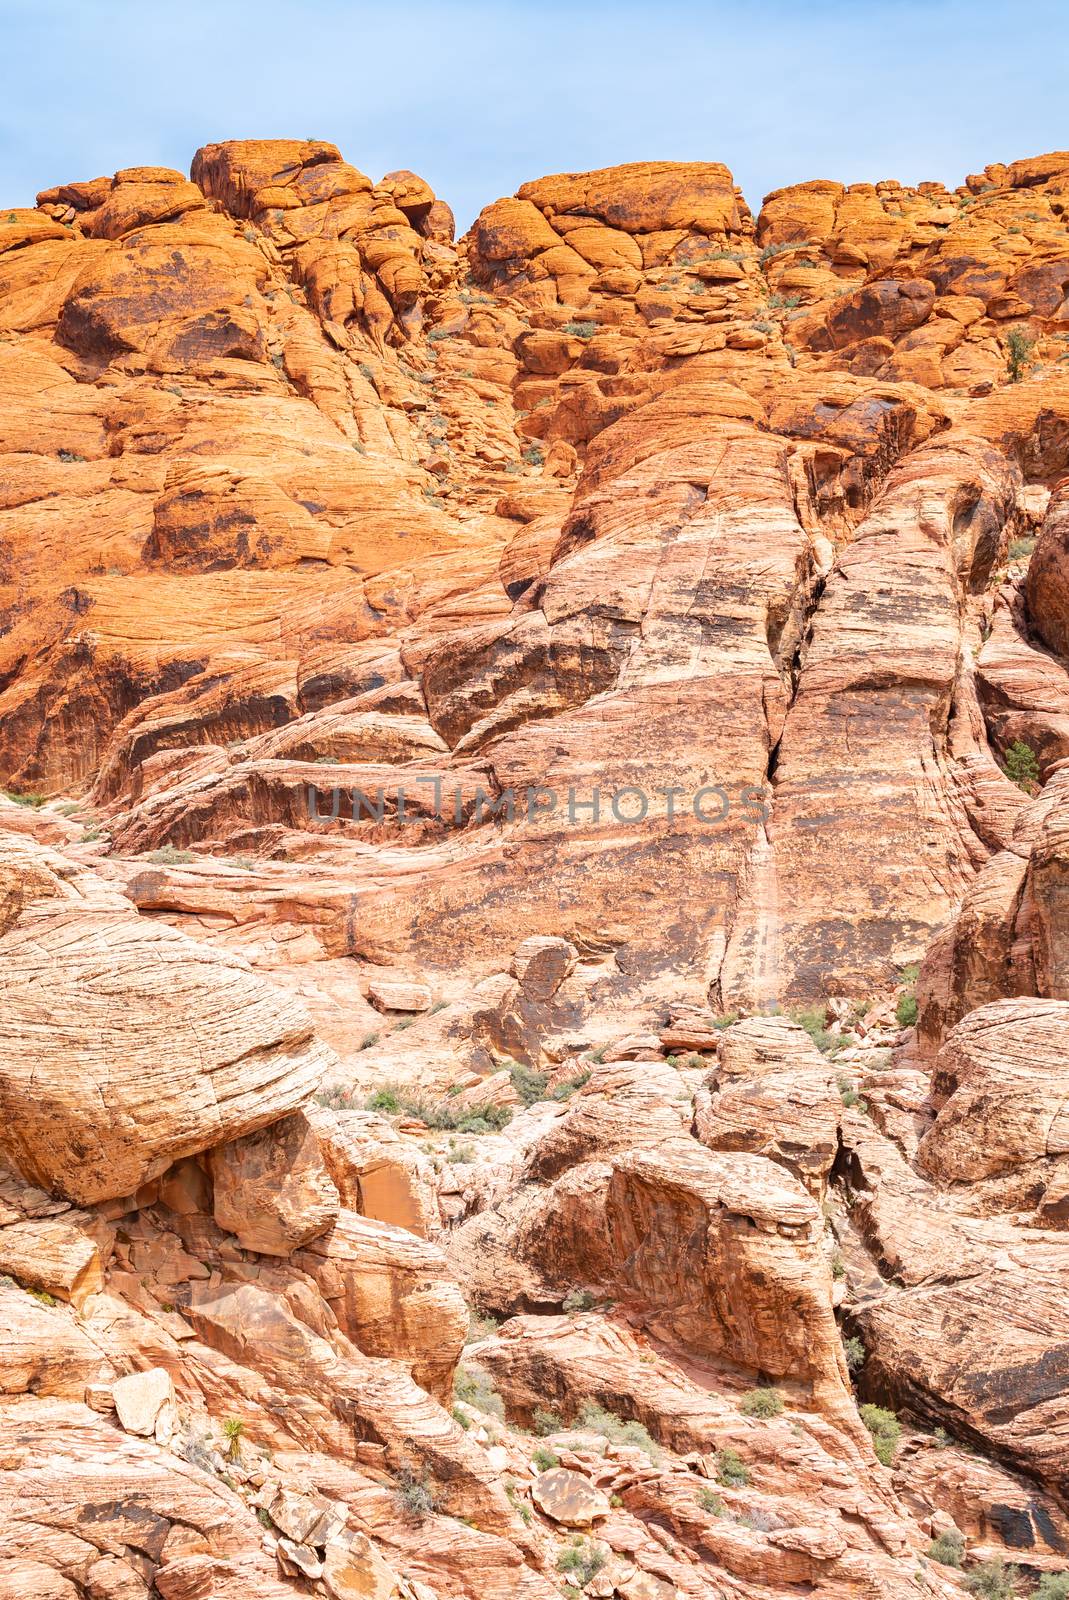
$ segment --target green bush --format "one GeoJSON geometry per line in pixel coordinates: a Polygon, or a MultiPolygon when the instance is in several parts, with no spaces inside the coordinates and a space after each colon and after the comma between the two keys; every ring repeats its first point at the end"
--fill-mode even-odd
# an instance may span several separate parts
{"type": "Polygon", "coordinates": [[[929,1558],[945,1566],[957,1569],[961,1568],[965,1550],[965,1542],[961,1535],[955,1531],[949,1531],[941,1534],[931,1542],[926,1553],[929,1558]]]}
{"type": "Polygon", "coordinates": [[[1069,1600],[1069,1573],[1062,1573],[1056,1574],[1050,1573],[1042,1576],[1038,1585],[1029,1600],[1069,1600]]]}
{"type": "Polygon", "coordinates": [[[1036,754],[1026,742],[1018,739],[1009,746],[1005,755],[1004,773],[1018,787],[1027,794],[1032,794],[1038,786],[1040,771],[1036,754]]]}
{"type": "Polygon", "coordinates": [[[589,1311],[595,1305],[595,1296],[587,1289],[571,1289],[564,1298],[562,1305],[563,1311],[568,1315],[589,1311]]]}
{"type": "Polygon", "coordinates": [[[509,1068],[511,1085],[524,1106],[530,1106],[545,1098],[545,1092],[548,1079],[547,1074],[539,1072],[520,1062],[512,1062],[509,1068]]]}
{"type": "Polygon", "coordinates": [[[709,1488],[705,1487],[698,1490],[697,1499],[699,1506],[707,1512],[716,1517],[722,1516],[725,1511],[725,1504],[722,1498],[709,1488]]]}
{"type": "Polygon", "coordinates": [[[769,1419],[780,1415],[785,1407],[782,1395],[774,1388],[759,1387],[747,1392],[740,1403],[740,1411],[745,1415],[758,1418],[769,1419]]]}
{"type": "Polygon", "coordinates": [[[566,334],[586,340],[592,337],[596,332],[599,324],[594,320],[570,320],[563,325],[562,331],[566,334]]]}
{"type": "Polygon", "coordinates": [[[199,859],[195,852],[176,848],[171,845],[166,845],[145,854],[143,859],[154,863],[169,864],[183,864],[195,862],[199,859]]]}
{"type": "Polygon", "coordinates": [[[575,1587],[580,1589],[586,1586],[604,1567],[606,1558],[602,1550],[585,1538],[576,1536],[558,1557],[557,1568],[575,1587]]]}
{"type": "Polygon", "coordinates": [[[999,1556],[981,1564],[971,1571],[965,1581],[966,1592],[984,1597],[984,1600],[1013,1600],[1016,1593],[1016,1581],[1019,1575],[1014,1567],[1007,1567],[999,1556]]]}
{"type": "Polygon", "coordinates": [[[900,1425],[893,1412],[874,1404],[864,1404],[859,1408],[861,1419],[872,1436],[875,1452],[882,1464],[889,1466],[893,1460],[901,1435],[900,1425]]]}
{"type": "Polygon", "coordinates": [[[861,1339],[856,1336],[852,1336],[843,1340],[844,1351],[848,1370],[852,1373],[857,1371],[864,1365],[866,1358],[866,1351],[861,1339]]]}
{"type": "Polygon", "coordinates": [[[793,1013],[793,1020],[802,1026],[822,1053],[830,1054],[842,1047],[843,1039],[829,1032],[825,1025],[825,1009],[821,1006],[793,1013]]]}
{"type": "Polygon", "coordinates": [[[1034,537],[1029,536],[1017,538],[1011,541],[1008,548],[1008,557],[1012,560],[1024,560],[1030,557],[1033,552],[1036,541],[1034,537]]]}
{"type": "Polygon", "coordinates": [[[579,1089],[585,1086],[589,1082],[591,1075],[590,1070],[583,1070],[574,1078],[561,1083],[552,1092],[552,1100],[559,1102],[566,1101],[579,1089]]]}
{"type": "Polygon", "coordinates": [[[532,1427],[534,1433],[538,1436],[543,1437],[564,1431],[564,1424],[559,1414],[542,1408],[536,1408],[533,1414],[532,1427]]]}
{"type": "Polygon", "coordinates": [[[536,1447],[532,1455],[532,1463],[540,1473],[550,1470],[560,1464],[560,1458],[556,1453],[544,1446],[536,1447]]]}
{"type": "Polygon", "coordinates": [[[896,1006],[896,1020],[900,1028],[912,1027],[916,1022],[918,1014],[918,1005],[915,995],[910,993],[904,993],[899,996],[896,1006]]]}
{"type": "Polygon", "coordinates": [[[720,1484],[727,1487],[743,1487],[749,1483],[749,1473],[740,1455],[733,1448],[725,1447],[717,1454],[717,1477],[720,1484]]]}
{"type": "Polygon", "coordinates": [[[387,1114],[395,1114],[401,1111],[401,1103],[399,1097],[393,1089],[384,1087],[373,1092],[366,1101],[366,1110],[387,1114]]]}
{"type": "Polygon", "coordinates": [[[486,1414],[500,1418],[504,1417],[504,1402],[486,1375],[459,1364],[454,1375],[453,1397],[461,1403],[486,1414]]]}
{"type": "Polygon", "coordinates": [[[1036,340],[1020,327],[1010,329],[1007,338],[1007,369],[1010,383],[1019,381],[1031,364],[1032,356],[1036,340]]]}
{"type": "Polygon", "coordinates": [[[576,1428],[601,1434],[611,1442],[640,1449],[654,1461],[660,1460],[660,1452],[645,1426],[636,1420],[626,1420],[593,1402],[586,1402],[579,1410],[576,1420],[576,1428]]]}

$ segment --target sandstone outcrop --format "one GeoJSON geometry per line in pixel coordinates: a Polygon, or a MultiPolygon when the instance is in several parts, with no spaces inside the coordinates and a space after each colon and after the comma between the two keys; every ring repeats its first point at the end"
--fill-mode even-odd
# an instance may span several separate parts
{"type": "Polygon", "coordinates": [[[1066,1567],[1069,940],[1065,924],[1069,749],[1068,153],[991,165],[958,187],[813,181],[774,191],[753,211],[718,161],[654,162],[539,178],[487,206],[460,240],[449,207],[417,172],[364,173],[326,140],[207,144],[184,173],[150,166],[56,184],[0,219],[0,1307],[0,1592],[4,1595],[533,1600],[765,1600],[770,1594],[951,1600],[1001,1560],[1019,1566],[1021,1595],[1066,1567]]]}

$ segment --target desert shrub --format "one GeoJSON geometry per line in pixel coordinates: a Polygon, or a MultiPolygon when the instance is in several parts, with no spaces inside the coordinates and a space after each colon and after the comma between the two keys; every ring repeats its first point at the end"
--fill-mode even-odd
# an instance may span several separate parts
{"type": "Polygon", "coordinates": [[[339,1085],[332,1085],[315,1092],[314,1099],[316,1103],[326,1108],[338,1110],[350,1108],[352,1104],[352,1091],[339,1085]]]}
{"type": "Polygon", "coordinates": [[[533,1519],[533,1513],[531,1507],[524,1501],[514,1485],[510,1482],[506,1482],[505,1487],[506,1496],[510,1504],[520,1517],[525,1525],[530,1525],[533,1519]]]}
{"type": "Polygon", "coordinates": [[[1016,1579],[1018,1575],[1015,1568],[1006,1566],[1000,1556],[979,1565],[971,1571],[965,1581],[966,1592],[981,1596],[986,1600],[1013,1600],[1016,1593],[1016,1579]]]}
{"type": "Polygon", "coordinates": [[[918,1013],[918,1005],[915,995],[911,993],[904,993],[899,996],[896,1006],[896,1020],[900,1028],[912,1027],[916,1022],[918,1013]]]}
{"type": "Polygon", "coordinates": [[[744,1415],[764,1419],[772,1418],[781,1414],[784,1408],[783,1396],[774,1388],[758,1387],[746,1393],[740,1403],[740,1410],[744,1415]]]}
{"type": "Polygon", "coordinates": [[[560,1084],[552,1091],[551,1098],[557,1102],[566,1101],[579,1089],[583,1087],[589,1082],[591,1075],[590,1070],[584,1070],[575,1077],[560,1084]]]}
{"type": "Polygon", "coordinates": [[[928,1547],[927,1554],[929,1558],[945,1566],[960,1570],[965,1550],[965,1541],[957,1531],[949,1531],[940,1534],[928,1547]]]}
{"type": "Polygon", "coordinates": [[[526,464],[538,467],[543,465],[544,457],[542,450],[537,445],[529,445],[523,452],[523,459],[526,464]]]}
{"type": "Polygon", "coordinates": [[[564,1298],[562,1305],[563,1311],[568,1314],[581,1313],[589,1310],[595,1305],[595,1296],[587,1289],[571,1289],[564,1298]]]}
{"type": "Polygon", "coordinates": [[[1006,750],[1004,769],[1006,776],[1018,787],[1028,794],[1033,793],[1037,786],[1040,774],[1039,764],[1034,751],[1025,741],[1017,739],[1006,750]]]}
{"type": "Polygon", "coordinates": [[[532,1463],[539,1472],[544,1472],[552,1469],[560,1464],[560,1458],[557,1454],[546,1447],[542,1446],[536,1448],[532,1455],[532,1463]]]}
{"type": "Polygon", "coordinates": [[[398,1477],[394,1491],[394,1498],[398,1508],[403,1514],[417,1521],[422,1521],[436,1510],[436,1501],[427,1479],[417,1478],[412,1472],[404,1471],[398,1477]]]}
{"type": "Polygon", "coordinates": [[[1010,542],[1008,549],[1008,555],[1011,560],[1024,560],[1030,557],[1034,549],[1036,541],[1034,537],[1028,536],[1015,539],[1010,542]]]}
{"type": "Polygon", "coordinates": [[[592,337],[596,333],[598,325],[596,320],[571,320],[565,323],[562,330],[566,334],[586,340],[592,337]]]}
{"type": "Polygon", "coordinates": [[[548,1079],[547,1074],[539,1072],[520,1062],[512,1062],[509,1068],[510,1080],[513,1088],[524,1106],[530,1106],[545,1098],[545,1092],[548,1079]]]}
{"type": "Polygon", "coordinates": [[[1038,1587],[1034,1590],[1030,1600],[1069,1600],[1069,1573],[1050,1573],[1043,1575],[1040,1580],[1038,1587]]]}
{"type": "Polygon", "coordinates": [[[17,805],[36,809],[46,805],[46,796],[33,793],[18,793],[8,790],[3,790],[4,796],[10,801],[17,805]]]}
{"type": "Polygon", "coordinates": [[[699,1506],[705,1511],[716,1517],[722,1516],[725,1511],[725,1503],[721,1497],[709,1488],[705,1487],[698,1490],[697,1499],[699,1506]]]}
{"type": "Polygon", "coordinates": [[[841,1257],[837,1255],[832,1260],[831,1267],[832,1277],[837,1281],[846,1277],[846,1269],[841,1257]]]}
{"type": "Polygon", "coordinates": [[[586,1586],[604,1567],[606,1558],[603,1552],[588,1540],[577,1535],[558,1557],[557,1570],[566,1576],[567,1581],[580,1589],[586,1586]]]}
{"type": "Polygon", "coordinates": [[[500,1418],[504,1417],[504,1402],[486,1375],[459,1364],[454,1377],[454,1397],[456,1401],[487,1414],[500,1418]]]}
{"type": "Polygon", "coordinates": [[[401,1109],[401,1102],[397,1093],[391,1087],[385,1086],[371,1093],[365,1102],[367,1110],[387,1114],[397,1114],[401,1109]]]}
{"type": "Polygon", "coordinates": [[[831,1053],[842,1046],[842,1039],[828,1031],[825,1025],[825,1012],[823,1006],[794,1012],[793,1020],[801,1025],[810,1036],[814,1043],[821,1052],[826,1054],[831,1053]]]}
{"type": "Polygon", "coordinates": [[[234,1462],[240,1459],[241,1451],[241,1440],[245,1432],[245,1425],[242,1420],[234,1418],[226,1418],[222,1424],[222,1433],[227,1442],[227,1457],[234,1462]]]}
{"type": "Polygon", "coordinates": [[[199,859],[195,852],[179,849],[171,845],[166,845],[145,854],[143,859],[154,863],[169,864],[182,864],[195,862],[199,859]]]}
{"type": "Polygon", "coordinates": [[[640,1449],[656,1462],[660,1457],[660,1452],[645,1426],[636,1420],[626,1420],[592,1402],[586,1402],[581,1408],[576,1419],[576,1427],[603,1435],[611,1442],[640,1449]]]}
{"type": "Polygon", "coordinates": [[[893,1459],[901,1434],[900,1424],[892,1411],[873,1404],[865,1404],[860,1407],[861,1419],[872,1435],[875,1452],[882,1464],[889,1466],[893,1459]]]}
{"type": "Polygon", "coordinates": [[[466,1343],[476,1342],[495,1333],[500,1325],[499,1319],[490,1314],[484,1313],[472,1308],[469,1313],[469,1326],[466,1343]]]}
{"type": "Polygon", "coordinates": [[[382,1035],[377,1031],[372,1031],[364,1036],[358,1047],[361,1051],[374,1047],[379,1041],[382,1035]]]}
{"type": "Polygon", "coordinates": [[[863,1112],[868,1110],[867,1104],[854,1087],[850,1079],[844,1077],[840,1079],[838,1085],[842,1104],[848,1108],[856,1107],[863,1112]]]}
{"type": "Polygon", "coordinates": [[[451,1415],[453,1419],[464,1432],[469,1431],[472,1425],[471,1419],[463,1409],[458,1405],[454,1405],[451,1409],[451,1415]]]}
{"type": "Polygon", "coordinates": [[[1007,371],[1010,382],[1017,382],[1024,375],[1031,363],[1035,340],[1021,326],[1010,329],[1007,338],[1007,371]]]}
{"type": "Polygon", "coordinates": [[[732,1448],[726,1447],[717,1454],[717,1477],[720,1484],[727,1487],[741,1487],[749,1484],[749,1473],[740,1455],[732,1448]]]}
{"type": "Polygon", "coordinates": [[[542,1408],[536,1408],[533,1414],[532,1426],[534,1433],[538,1436],[543,1437],[560,1432],[564,1430],[564,1424],[559,1414],[542,1408]]]}
{"type": "Polygon", "coordinates": [[[476,1155],[475,1147],[471,1143],[461,1142],[451,1138],[446,1159],[450,1164],[459,1165],[471,1164],[475,1161],[476,1155]]]}
{"type": "Polygon", "coordinates": [[[857,1371],[864,1365],[866,1358],[865,1348],[860,1338],[856,1336],[851,1336],[843,1340],[843,1344],[848,1370],[852,1373],[857,1371]]]}

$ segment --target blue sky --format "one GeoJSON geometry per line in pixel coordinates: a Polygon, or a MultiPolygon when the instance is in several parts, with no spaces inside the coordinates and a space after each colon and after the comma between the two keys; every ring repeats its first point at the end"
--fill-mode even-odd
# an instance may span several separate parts
{"type": "Polygon", "coordinates": [[[753,206],[773,187],[814,177],[959,181],[987,163],[1069,147],[1068,36],[1065,0],[874,0],[715,4],[530,0],[346,3],[341,0],[183,0],[0,0],[0,205],[27,205],[43,186],[139,164],[163,164],[186,171],[197,145],[230,137],[328,138],[372,178],[402,165],[422,173],[468,225],[481,206],[539,175],[640,159],[710,159],[726,161],[753,206]]]}

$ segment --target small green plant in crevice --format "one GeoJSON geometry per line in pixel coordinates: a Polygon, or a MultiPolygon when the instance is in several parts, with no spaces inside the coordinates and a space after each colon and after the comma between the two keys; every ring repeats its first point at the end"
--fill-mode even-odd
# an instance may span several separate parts
{"type": "Polygon", "coordinates": [[[537,1071],[524,1063],[513,1061],[509,1066],[510,1081],[515,1092],[524,1106],[531,1106],[544,1098],[549,1075],[537,1071]]]}
{"type": "Polygon", "coordinates": [[[654,1462],[661,1460],[661,1453],[645,1426],[637,1420],[627,1420],[593,1402],[586,1402],[578,1411],[575,1428],[604,1435],[610,1442],[640,1449],[654,1462]]]}
{"type": "Polygon", "coordinates": [[[701,1509],[717,1518],[725,1514],[725,1503],[721,1497],[708,1487],[698,1489],[697,1496],[697,1501],[701,1509]]]}
{"type": "Polygon", "coordinates": [[[745,1487],[749,1482],[749,1472],[741,1456],[732,1447],[725,1447],[717,1453],[717,1481],[724,1487],[745,1487]]]}
{"type": "Polygon", "coordinates": [[[28,1288],[26,1292],[41,1304],[52,1307],[56,1306],[58,1302],[54,1296],[47,1291],[35,1288],[28,1288]]]}
{"type": "Polygon", "coordinates": [[[84,463],[87,459],[84,455],[72,450],[63,448],[58,451],[58,459],[65,464],[84,463]]]}
{"type": "Polygon", "coordinates": [[[956,1569],[961,1569],[965,1550],[965,1541],[959,1532],[951,1530],[943,1532],[931,1542],[926,1553],[928,1557],[944,1566],[956,1569]]]}
{"type": "Polygon", "coordinates": [[[536,1408],[533,1414],[532,1429],[536,1436],[543,1437],[564,1431],[564,1424],[559,1414],[542,1408],[536,1408]]]}
{"type": "Polygon", "coordinates": [[[1007,374],[1010,382],[1017,382],[1022,378],[1031,364],[1036,340],[1020,327],[1016,327],[1009,330],[1007,337],[1007,374]]]}
{"type": "Polygon", "coordinates": [[[1014,1600],[1017,1590],[1018,1570],[1012,1566],[1007,1567],[1000,1556],[980,1564],[969,1573],[965,1580],[965,1588],[968,1593],[980,1596],[985,1600],[1014,1600]]]}
{"type": "MultiPolygon", "coordinates": [[[[379,1043],[381,1036],[380,1032],[376,1031],[372,1031],[365,1035],[359,1043],[358,1048],[361,1051],[371,1048],[379,1043]]],[[[369,1109],[377,1109],[370,1106],[369,1109]]]]}
{"type": "Polygon", "coordinates": [[[1025,741],[1017,739],[1006,750],[1003,769],[1007,777],[1020,789],[1027,794],[1033,795],[1038,791],[1040,770],[1035,752],[1025,741]]]}
{"type": "Polygon", "coordinates": [[[533,1519],[533,1513],[531,1508],[523,1499],[513,1483],[506,1479],[504,1485],[506,1496],[510,1504],[526,1525],[530,1525],[533,1519]]]}
{"type": "Polygon", "coordinates": [[[245,1431],[245,1424],[242,1420],[235,1418],[226,1418],[222,1424],[223,1437],[227,1442],[227,1457],[232,1461],[240,1461],[241,1451],[241,1441],[245,1431]]]}
{"type": "Polygon", "coordinates": [[[856,1108],[863,1113],[868,1112],[868,1104],[859,1094],[849,1078],[839,1078],[838,1085],[842,1104],[848,1108],[856,1108]]]}
{"type": "Polygon", "coordinates": [[[780,1415],[784,1409],[784,1401],[782,1395],[776,1389],[768,1387],[759,1387],[747,1392],[741,1400],[739,1410],[746,1416],[764,1419],[769,1419],[780,1415]]]}
{"type": "Polygon", "coordinates": [[[489,1379],[483,1374],[463,1365],[459,1365],[455,1373],[453,1391],[455,1400],[476,1410],[500,1418],[504,1418],[504,1402],[489,1379]]]}
{"type": "Polygon", "coordinates": [[[861,1419],[871,1434],[876,1455],[883,1465],[891,1466],[901,1435],[901,1427],[894,1413],[875,1404],[867,1403],[858,1408],[861,1419]]]}
{"type": "Polygon", "coordinates": [[[586,1059],[596,1064],[602,1064],[608,1051],[609,1046],[605,1044],[587,1052],[586,1059]]]}
{"type": "Polygon", "coordinates": [[[406,1471],[400,1474],[396,1482],[394,1493],[395,1502],[399,1510],[412,1520],[422,1521],[436,1510],[435,1497],[427,1478],[417,1478],[412,1472],[406,1471]]]}
{"type": "Polygon", "coordinates": [[[451,1415],[453,1419],[464,1432],[469,1431],[472,1425],[471,1419],[463,1409],[458,1405],[454,1405],[451,1409],[451,1415]]]}
{"type": "Polygon", "coordinates": [[[1036,540],[1034,536],[1022,536],[1011,541],[1008,547],[1008,556],[1010,560],[1020,561],[1029,559],[1034,551],[1036,540]]]}
{"type": "Polygon", "coordinates": [[[562,1310],[569,1315],[589,1311],[595,1305],[595,1295],[587,1289],[574,1288],[567,1293],[562,1302],[562,1310]]]}
{"type": "Polygon", "coordinates": [[[540,1473],[551,1470],[560,1464],[560,1458],[556,1453],[544,1446],[540,1446],[535,1449],[531,1456],[532,1463],[540,1473]]]}
{"type": "Polygon", "coordinates": [[[837,1281],[844,1279],[846,1275],[846,1268],[841,1256],[837,1255],[833,1259],[831,1265],[831,1271],[833,1279],[837,1281]]]}
{"type": "Polygon", "coordinates": [[[856,1336],[851,1336],[843,1340],[843,1347],[848,1370],[852,1373],[859,1371],[866,1361],[867,1352],[861,1339],[856,1336]]]}
{"type": "Polygon", "coordinates": [[[562,330],[565,334],[585,340],[590,339],[597,332],[598,324],[595,320],[587,319],[583,320],[570,320],[564,324],[562,330]]]}
{"type": "Polygon", "coordinates": [[[604,1552],[589,1540],[577,1535],[560,1554],[557,1561],[557,1570],[564,1575],[568,1583],[578,1589],[584,1588],[604,1567],[606,1560],[604,1552]]]}
{"type": "Polygon", "coordinates": [[[544,463],[544,455],[542,451],[538,446],[530,445],[523,452],[523,461],[530,466],[541,467],[544,463]]]}
{"type": "Polygon", "coordinates": [[[199,859],[195,852],[179,849],[171,845],[166,845],[146,853],[143,859],[154,863],[167,864],[186,864],[195,862],[199,859]]]}
{"type": "Polygon", "coordinates": [[[257,1508],[256,1515],[259,1522],[264,1528],[270,1530],[274,1528],[272,1519],[266,1509],[262,1506],[257,1508]]]}

